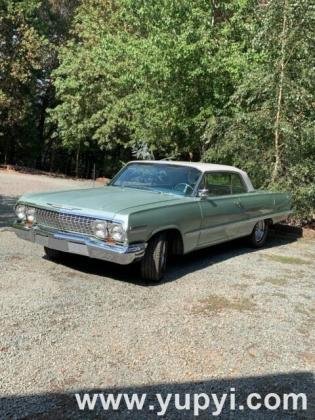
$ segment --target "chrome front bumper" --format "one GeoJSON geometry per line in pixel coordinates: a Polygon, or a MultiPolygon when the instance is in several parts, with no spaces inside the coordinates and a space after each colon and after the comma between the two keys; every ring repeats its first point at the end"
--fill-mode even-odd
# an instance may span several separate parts
{"type": "Polygon", "coordinates": [[[142,258],[145,252],[146,243],[142,243],[129,245],[118,245],[105,243],[99,240],[80,234],[70,233],[47,229],[36,226],[28,228],[18,222],[12,225],[12,229],[19,238],[37,243],[43,246],[60,251],[65,252],[88,256],[89,257],[117,263],[122,265],[126,265],[142,258]]]}

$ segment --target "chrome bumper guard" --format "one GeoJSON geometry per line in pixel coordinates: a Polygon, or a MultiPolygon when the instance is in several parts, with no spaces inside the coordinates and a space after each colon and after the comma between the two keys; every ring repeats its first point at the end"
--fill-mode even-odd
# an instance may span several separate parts
{"type": "Polygon", "coordinates": [[[142,258],[145,252],[146,243],[126,245],[109,244],[101,241],[81,234],[70,233],[47,229],[37,226],[29,228],[19,223],[13,223],[12,230],[19,238],[40,244],[41,245],[46,247],[64,252],[73,253],[120,264],[122,265],[126,265],[142,258]]]}

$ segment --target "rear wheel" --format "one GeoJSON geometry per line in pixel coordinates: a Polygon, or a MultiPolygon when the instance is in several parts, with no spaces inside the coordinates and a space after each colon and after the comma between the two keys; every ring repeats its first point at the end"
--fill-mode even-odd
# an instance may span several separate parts
{"type": "Polygon", "coordinates": [[[269,229],[269,225],[267,221],[263,220],[262,220],[258,222],[257,222],[250,236],[250,241],[253,246],[257,248],[261,247],[265,244],[267,237],[269,229]]]}
{"type": "Polygon", "coordinates": [[[156,235],[150,240],[146,249],[145,255],[141,261],[141,274],[143,279],[156,282],[160,281],[163,277],[166,269],[168,252],[168,243],[166,234],[161,233],[156,235]]]}
{"type": "Polygon", "coordinates": [[[50,248],[44,247],[44,251],[47,258],[52,260],[56,260],[62,257],[65,254],[61,251],[55,250],[50,248]]]}

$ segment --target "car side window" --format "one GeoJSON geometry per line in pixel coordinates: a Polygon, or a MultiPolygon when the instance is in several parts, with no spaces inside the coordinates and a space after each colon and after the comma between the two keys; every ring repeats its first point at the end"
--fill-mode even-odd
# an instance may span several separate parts
{"type": "Polygon", "coordinates": [[[208,190],[208,196],[217,196],[226,195],[246,193],[246,189],[239,174],[235,173],[221,172],[214,172],[210,173],[206,173],[203,180],[202,187],[208,190]]]}
{"type": "Polygon", "coordinates": [[[239,194],[247,192],[247,191],[242,180],[240,175],[236,173],[232,173],[231,175],[231,179],[232,193],[235,194],[239,194]]]}
{"type": "Polygon", "coordinates": [[[229,173],[223,172],[218,172],[216,173],[209,173],[205,174],[205,188],[208,190],[209,196],[213,196],[228,195],[232,193],[231,182],[231,176],[229,173]]]}

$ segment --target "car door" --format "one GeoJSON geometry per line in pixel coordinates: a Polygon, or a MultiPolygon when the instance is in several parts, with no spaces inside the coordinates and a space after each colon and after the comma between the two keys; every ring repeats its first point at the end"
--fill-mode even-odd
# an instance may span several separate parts
{"type": "Polygon", "coordinates": [[[209,172],[204,175],[200,188],[208,191],[208,195],[200,199],[200,205],[202,218],[199,239],[199,247],[226,241],[237,237],[241,235],[242,223],[245,218],[244,210],[241,204],[240,196],[246,192],[246,187],[242,184],[233,191],[233,174],[229,172],[209,172]]]}

